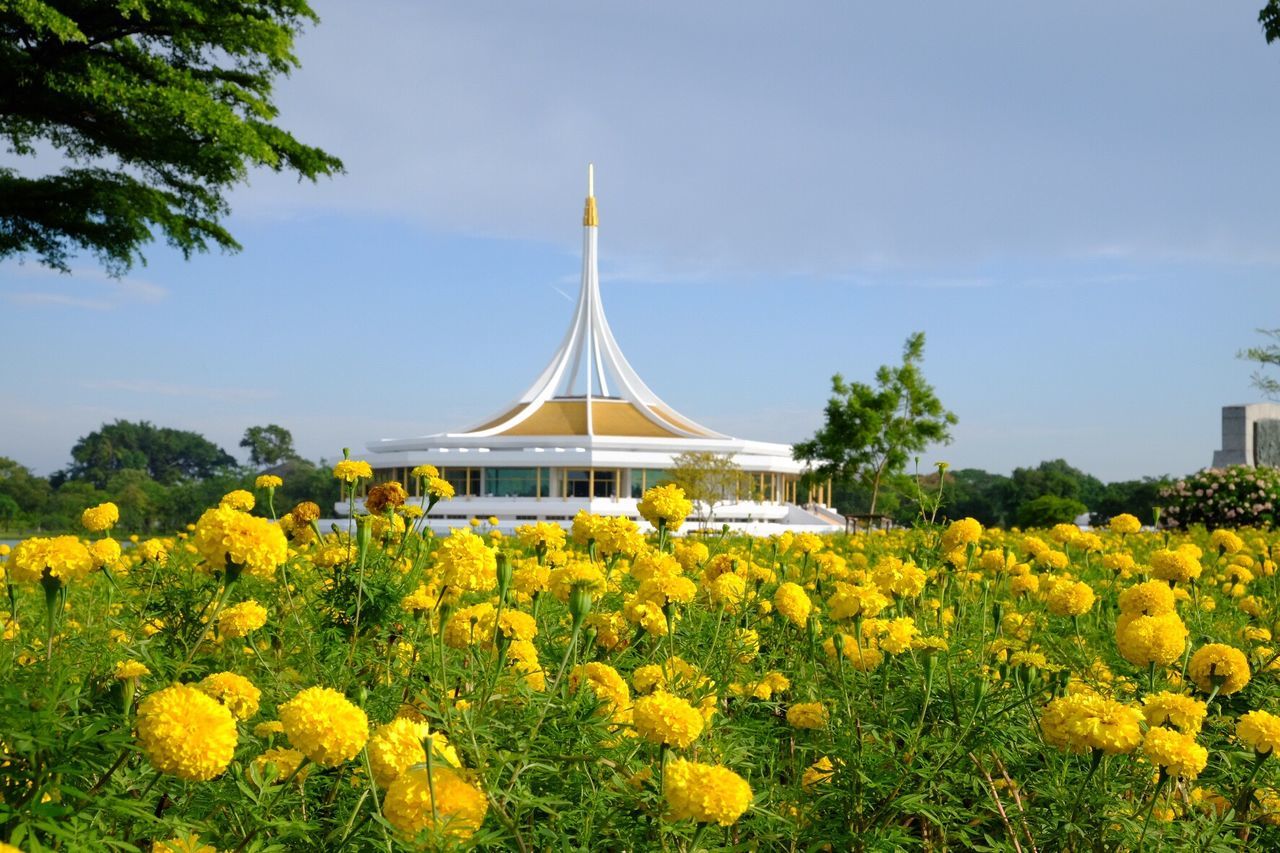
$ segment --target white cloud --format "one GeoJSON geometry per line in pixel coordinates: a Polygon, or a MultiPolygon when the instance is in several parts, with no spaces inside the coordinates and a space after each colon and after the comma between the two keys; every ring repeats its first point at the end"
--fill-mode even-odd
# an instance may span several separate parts
{"type": "Polygon", "coordinates": [[[3,293],[3,298],[13,304],[29,306],[50,306],[102,311],[124,307],[158,303],[166,299],[169,294],[168,289],[153,282],[133,276],[114,278],[97,268],[76,266],[67,274],[31,262],[21,264],[13,263],[0,267],[4,274],[0,278],[0,287],[40,287],[40,290],[17,290],[3,293]]]}

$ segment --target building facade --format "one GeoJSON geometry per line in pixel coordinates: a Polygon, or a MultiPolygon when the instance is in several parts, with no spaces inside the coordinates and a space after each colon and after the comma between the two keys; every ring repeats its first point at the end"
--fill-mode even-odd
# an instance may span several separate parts
{"type": "MultiPolygon", "coordinates": [[[[530,387],[495,416],[460,432],[370,442],[367,458],[375,470],[374,481],[397,480],[407,485],[413,498],[421,500],[410,472],[417,465],[431,464],[455,487],[455,499],[439,504],[431,514],[431,524],[437,531],[461,525],[471,518],[497,517],[503,529],[538,520],[568,524],[578,511],[638,518],[637,504],[645,489],[667,481],[673,458],[690,451],[728,455],[743,473],[735,492],[714,506],[710,521],[759,534],[792,530],[843,530],[843,519],[823,504],[827,487],[818,486],[813,504],[798,506],[799,481],[805,466],[793,459],[790,445],[741,439],[721,434],[677,413],[646,386],[620,351],[607,322],[601,300],[597,262],[598,215],[591,171],[583,219],[582,281],[571,324],[553,358],[530,387]]],[[[344,516],[349,508],[341,503],[336,510],[344,516]]]]}

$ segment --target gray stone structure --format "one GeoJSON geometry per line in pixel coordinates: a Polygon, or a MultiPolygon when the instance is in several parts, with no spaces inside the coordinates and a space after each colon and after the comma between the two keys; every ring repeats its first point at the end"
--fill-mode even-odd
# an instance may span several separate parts
{"type": "Polygon", "coordinates": [[[1251,465],[1280,466],[1280,403],[1256,403],[1246,405],[1224,406],[1222,410],[1222,448],[1213,453],[1213,468],[1219,468],[1234,465],[1251,465]]]}

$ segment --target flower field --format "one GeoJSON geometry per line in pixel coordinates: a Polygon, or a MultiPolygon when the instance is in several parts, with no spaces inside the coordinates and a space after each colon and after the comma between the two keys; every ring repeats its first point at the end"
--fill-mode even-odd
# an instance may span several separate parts
{"type": "MultiPolygon", "coordinates": [[[[318,506],[274,507],[274,478],[261,477],[257,492],[234,491],[173,537],[117,542],[112,504],[85,511],[84,535],[27,539],[2,558],[8,597],[0,625],[0,849],[217,851],[454,849],[613,850],[1031,850],[1280,849],[1280,762],[1269,759],[1280,738],[1280,646],[1272,638],[1280,598],[1274,560],[1280,536],[1266,529],[1145,531],[1128,515],[1104,530],[986,531],[974,520],[853,536],[679,536],[691,506],[674,486],[649,489],[640,508],[655,530],[645,535],[630,520],[580,515],[569,530],[539,522],[505,536],[485,522],[433,537],[399,483],[374,486],[350,534],[318,529],[318,506]]],[[[426,467],[416,470],[429,511],[451,491],[426,467]]],[[[353,493],[370,469],[347,459],[334,472],[353,493]]]]}

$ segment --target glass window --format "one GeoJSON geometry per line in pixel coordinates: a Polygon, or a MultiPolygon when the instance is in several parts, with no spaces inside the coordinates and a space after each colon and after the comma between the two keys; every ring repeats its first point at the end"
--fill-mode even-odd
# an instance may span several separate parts
{"type": "Polygon", "coordinates": [[[670,474],[664,469],[632,469],[631,474],[631,497],[638,499],[642,497],[644,491],[655,486],[671,482],[670,474]]]}
{"type": "Polygon", "coordinates": [[[565,480],[565,493],[568,498],[589,498],[590,480],[590,471],[581,469],[567,469],[562,472],[565,480]]]}
{"type": "Polygon", "coordinates": [[[474,468],[455,467],[457,468],[440,468],[440,476],[451,484],[454,488],[456,496],[474,496],[480,494],[480,483],[481,469],[474,468]]]}
{"type": "Polygon", "coordinates": [[[596,470],[594,473],[594,496],[600,498],[611,498],[615,496],[617,491],[616,474],[615,470],[596,470]]]}
{"type": "MultiPolygon", "coordinates": [[[[487,468],[485,472],[485,494],[497,497],[534,497],[539,494],[538,485],[539,468],[487,468]]],[[[549,471],[543,468],[541,495],[548,496],[549,471]]]]}

